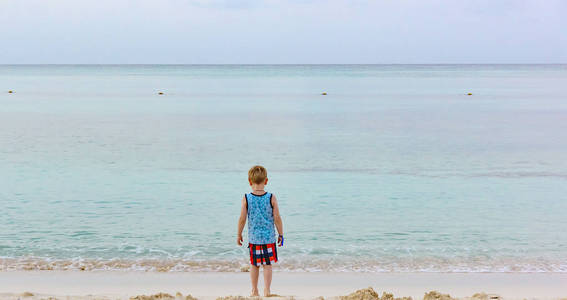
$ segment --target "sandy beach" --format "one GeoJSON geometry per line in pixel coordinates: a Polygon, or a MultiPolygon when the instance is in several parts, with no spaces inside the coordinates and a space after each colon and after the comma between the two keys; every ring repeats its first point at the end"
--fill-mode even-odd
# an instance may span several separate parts
{"type": "MultiPolygon", "coordinates": [[[[275,274],[272,291],[283,298],[306,299],[314,299],[320,297],[327,299],[335,299],[361,289],[371,287],[381,295],[385,292],[393,293],[394,297],[410,297],[422,300],[426,292],[437,291],[455,298],[466,298],[478,293],[485,293],[488,299],[502,298],[507,299],[567,299],[567,274],[557,273],[322,273],[303,273],[281,272],[275,274]]],[[[248,273],[187,273],[128,272],[112,271],[89,272],[59,271],[25,271],[21,272],[0,272],[0,299],[47,299],[51,297],[59,299],[127,299],[141,295],[154,295],[160,293],[166,293],[174,297],[186,299],[187,294],[199,299],[215,299],[228,296],[246,296],[249,292],[249,282],[248,273]]]]}

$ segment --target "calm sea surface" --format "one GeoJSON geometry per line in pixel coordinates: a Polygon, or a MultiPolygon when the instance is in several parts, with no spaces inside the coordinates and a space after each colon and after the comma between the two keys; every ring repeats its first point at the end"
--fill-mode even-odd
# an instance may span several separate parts
{"type": "Polygon", "coordinates": [[[217,270],[238,272],[247,262],[247,249],[236,247],[236,225],[243,193],[248,192],[247,169],[256,163],[266,165],[270,180],[267,189],[279,197],[287,244],[279,250],[280,268],[295,271],[340,271],[567,272],[567,65],[314,66],[0,66],[0,270],[33,269],[125,269],[171,271],[217,270]]]}

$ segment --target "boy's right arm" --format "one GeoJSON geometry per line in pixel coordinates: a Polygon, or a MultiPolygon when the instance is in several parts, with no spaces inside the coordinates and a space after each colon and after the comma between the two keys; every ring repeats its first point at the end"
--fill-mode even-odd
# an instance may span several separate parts
{"type": "Polygon", "coordinates": [[[242,246],[243,241],[242,234],[245,224],[246,224],[247,212],[246,198],[244,197],[243,196],[241,208],[241,212],[238,223],[237,242],[237,246],[242,246]]]}

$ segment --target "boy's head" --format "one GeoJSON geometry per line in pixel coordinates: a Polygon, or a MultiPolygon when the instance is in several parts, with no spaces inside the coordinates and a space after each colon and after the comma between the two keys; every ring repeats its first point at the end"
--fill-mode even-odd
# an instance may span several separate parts
{"type": "Polygon", "coordinates": [[[258,165],[251,167],[248,173],[248,178],[250,185],[257,184],[267,184],[267,173],[266,169],[262,166],[258,165]]]}

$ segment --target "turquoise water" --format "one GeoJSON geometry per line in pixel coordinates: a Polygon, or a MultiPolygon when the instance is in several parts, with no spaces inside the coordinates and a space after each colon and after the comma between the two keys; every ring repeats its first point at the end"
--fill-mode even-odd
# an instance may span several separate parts
{"type": "Polygon", "coordinates": [[[279,252],[281,270],[305,271],[552,272],[567,272],[567,65],[319,66],[0,66],[0,270],[33,269],[124,269],[170,271],[239,271],[247,262],[247,249],[236,247],[236,226],[242,195],[249,190],[246,177],[249,166],[259,163],[268,168],[270,182],[266,189],[278,195],[287,243],[279,252]]]}

